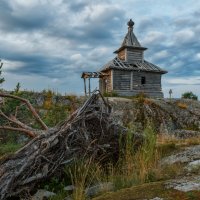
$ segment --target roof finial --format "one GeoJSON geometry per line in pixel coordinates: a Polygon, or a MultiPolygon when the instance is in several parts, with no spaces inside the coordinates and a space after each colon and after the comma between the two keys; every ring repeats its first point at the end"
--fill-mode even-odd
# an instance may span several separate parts
{"type": "Polygon", "coordinates": [[[131,18],[127,23],[127,26],[128,24],[129,28],[132,28],[134,24],[134,23],[131,18]]]}

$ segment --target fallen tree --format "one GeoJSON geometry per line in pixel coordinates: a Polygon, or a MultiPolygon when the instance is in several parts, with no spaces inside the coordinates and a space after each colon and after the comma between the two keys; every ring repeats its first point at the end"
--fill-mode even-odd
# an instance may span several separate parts
{"type": "Polygon", "coordinates": [[[30,142],[12,156],[0,161],[0,200],[6,199],[11,196],[15,196],[25,192],[29,193],[34,187],[38,183],[44,179],[48,179],[64,166],[66,164],[70,162],[75,158],[78,158],[84,155],[87,155],[96,159],[98,158],[105,161],[117,155],[118,149],[119,135],[125,133],[125,129],[114,122],[110,116],[111,108],[102,96],[99,91],[95,91],[91,97],[85,102],[83,106],[73,113],[69,119],[59,124],[53,128],[48,128],[40,118],[28,101],[19,97],[6,94],[0,94],[0,97],[17,99],[28,106],[33,115],[44,130],[35,130],[19,121],[15,116],[7,116],[0,110],[0,116],[8,120],[10,125],[14,125],[14,127],[8,126],[0,126],[1,129],[4,129],[21,131],[33,138],[30,142]]]}

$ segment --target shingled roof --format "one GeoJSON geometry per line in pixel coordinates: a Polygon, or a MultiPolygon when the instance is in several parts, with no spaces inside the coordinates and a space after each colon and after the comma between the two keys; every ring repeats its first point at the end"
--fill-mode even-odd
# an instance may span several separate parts
{"type": "Polygon", "coordinates": [[[139,42],[134,34],[132,30],[133,28],[134,23],[131,18],[130,21],[127,23],[128,27],[128,32],[125,37],[123,41],[121,46],[130,46],[137,47],[141,47],[140,43],[139,42]]]}
{"type": "MultiPolygon", "coordinates": [[[[143,56],[141,56],[141,60],[139,59],[130,59],[132,60],[124,59],[123,60],[118,56],[117,56],[106,64],[100,69],[100,71],[104,71],[110,69],[124,70],[143,71],[154,72],[164,74],[168,72],[155,65],[145,60],[143,56]]],[[[122,52],[123,49],[130,49],[135,50],[143,53],[147,49],[146,47],[142,47],[138,40],[133,31],[134,22],[130,19],[127,24],[128,26],[128,31],[126,35],[125,36],[120,48],[113,52],[118,54],[118,53],[122,52]]]]}
{"type": "Polygon", "coordinates": [[[132,19],[130,19],[127,24],[128,26],[128,31],[126,35],[125,36],[120,48],[115,51],[114,53],[117,53],[123,49],[127,47],[132,48],[136,48],[146,50],[147,48],[141,46],[141,45],[138,40],[133,31],[134,21],[133,23],[132,19]]]}
{"type": "Polygon", "coordinates": [[[116,57],[110,61],[101,68],[100,71],[105,71],[109,69],[127,70],[134,71],[142,71],[155,72],[164,74],[168,72],[155,65],[145,60],[143,62],[139,61],[134,61],[136,62],[132,63],[131,64],[125,61],[120,60],[118,57],[116,57]]]}

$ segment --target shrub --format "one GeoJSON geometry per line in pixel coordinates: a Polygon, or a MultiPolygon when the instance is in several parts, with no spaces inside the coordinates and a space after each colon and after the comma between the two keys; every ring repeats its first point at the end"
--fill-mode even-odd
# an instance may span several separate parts
{"type": "Polygon", "coordinates": [[[145,99],[144,102],[144,104],[148,105],[152,105],[153,104],[152,100],[148,99],[145,99]]]}
{"type": "Polygon", "coordinates": [[[177,106],[182,109],[187,109],[187,105],[185,103],[179,102],[178,101],[177,106]]]}
{"type": "Polygon", "coordinates": [[[45,99],[43,107],[48,110],[51,109],[52,105],[53,105],[52,98],[54,94],[54,92],[50,90],[42,92],[45,94],[45,99]]]}
{"type": "Polygon", "coordinates": [[[199,100],[198,99],[197,94],[196,96],[193,92],[189,91],[191,92],[186,92],[182,94],[182,98],[187,99],[199,100]]]}
{"type": "Polygon", "coordinates": [[[43,117],[42,115],[42,120],[44,121],[46,125],[52,127],[56,125],[60,122],[67,118],[67,117],[69,114],[69,112],[67,106],[57,105],[51,105],[51,108],[47,110],[47,111],[43,117]]]}
{"type": "Polygon", "coordinates": [[[143,104],[146,98],[148,98],[148,94],[147,96],[146,94],[142,92],[140,93],[139,93],[132,98],[136,98],[138,102],[139,103],[143,104]]]}

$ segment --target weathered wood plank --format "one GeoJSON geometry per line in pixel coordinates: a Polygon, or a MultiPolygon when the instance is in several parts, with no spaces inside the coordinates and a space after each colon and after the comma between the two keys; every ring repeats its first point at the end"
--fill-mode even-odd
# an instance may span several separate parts
{"type": "Polygon", "coordinates": [[[143,51],[135,49],[128,49],[126,54],[128,54],[126,56],[127,60],[126,61],[130,63],[133,63],[135,61],[143,61],[143,51]]]}

